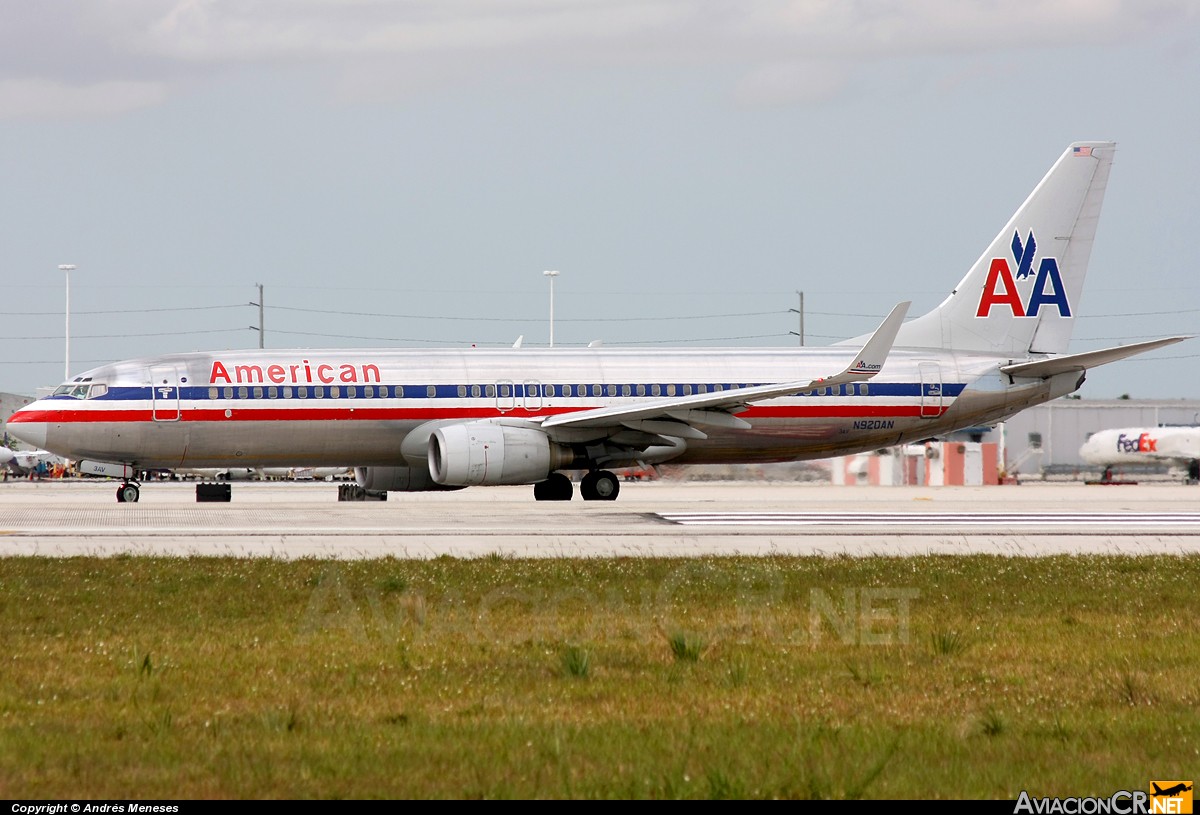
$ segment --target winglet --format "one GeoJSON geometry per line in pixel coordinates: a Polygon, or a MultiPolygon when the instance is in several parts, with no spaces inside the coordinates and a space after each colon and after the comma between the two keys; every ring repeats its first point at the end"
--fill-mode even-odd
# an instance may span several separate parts
{"type": "Polygon", "coordinates": [[[897,304],[869,339],[847,368],[834,376],[813,381],[812,385],[823,387],[870,379],[880,372],[888,356],[912,301],[906,301],[897,304]]]}

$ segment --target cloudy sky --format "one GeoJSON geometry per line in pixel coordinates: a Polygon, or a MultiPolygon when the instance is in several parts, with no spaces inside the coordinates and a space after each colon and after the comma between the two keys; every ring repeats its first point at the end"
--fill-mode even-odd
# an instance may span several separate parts
{"type": "MultiPolygon", "coordinates": [[[[1200,4],[1192,0],[689,0],[0,0],[0,314],[0,390],[28,394],[63,378],[65,275],[57,266],[70,263],[72,373],[112,360],[164,352],[257,346],[258,284],[264,284],[266,342],[269,347],[501,345],[548,342],[549,282],[542,271],[555,269],[555,344],[796,345],[798,291],[804,291],[806,344],[823,344],[870,331],[896,301],[912,298],[914,315],[939,303],[1070,141],[1113,138],[1119,146],[1071,349],[1080,351],[1200,329],[1200,111],[1200,4]]],[[[1200,398],[1200,338],[1091,372],[1083,397],[1200,398]]]]}

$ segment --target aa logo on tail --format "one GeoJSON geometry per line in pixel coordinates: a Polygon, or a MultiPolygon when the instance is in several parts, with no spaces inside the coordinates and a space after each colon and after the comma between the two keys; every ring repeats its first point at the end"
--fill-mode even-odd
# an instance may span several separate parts
{"type": "Polygon", "coordinates": [[[1150,810],[1151,815],[1190,815],[1193,811],[1192,781],[1151,781],[1150,810]]]}
{"type": "Polygon", "coordinates": [[[1001,309],[1007,308],[1013,317],[1036,317],[1043,306],[1055,306],[1062,317],[1071,317],[1071,311],[1056,258],[1050,257],[1041,257],[1027,303],[1023,302],[1017,282],[1035,275],[1033,271],[1037,247],[1035,235],[1031,229],[1023,245],[1018,232],[1014,232],[1012,243],[1013,260],[1016,266],[1015,274],[1007,258],[999,257],[992,259],[975,316],[983,318],[989,317],[994,306],[1001,309]]]}

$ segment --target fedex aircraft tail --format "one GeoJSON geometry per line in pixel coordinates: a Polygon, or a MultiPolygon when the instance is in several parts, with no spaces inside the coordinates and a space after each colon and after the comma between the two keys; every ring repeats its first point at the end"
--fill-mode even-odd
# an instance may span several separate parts
{"type": "Polygon", "coordinates": [[[1022,359],[1032,354],[1061,354],[1067,351],[1115,149],[1115,142],[1074,142],[1065,151],[953,291],[936,309],[902,326],[895,346],[923,347],[999,353],[1022,359]]]}

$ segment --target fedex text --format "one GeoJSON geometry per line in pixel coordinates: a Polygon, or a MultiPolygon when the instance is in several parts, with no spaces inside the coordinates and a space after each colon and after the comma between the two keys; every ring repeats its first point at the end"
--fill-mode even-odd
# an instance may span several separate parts
{"type": "Polygon", "coordinates": [[[1122,453],[1142,453],[1157,452],[1157,440],[1148,433],[1142,433],[1136,436],[1131,436],[1121,433],[1116,440],[1117,452],[1122,453]]]}

